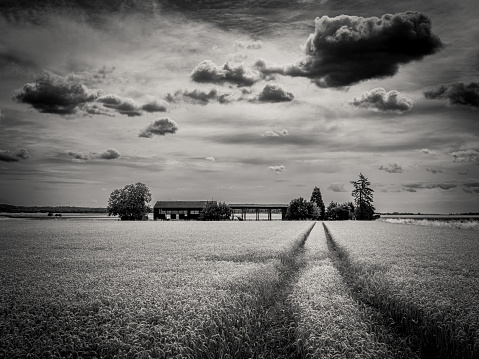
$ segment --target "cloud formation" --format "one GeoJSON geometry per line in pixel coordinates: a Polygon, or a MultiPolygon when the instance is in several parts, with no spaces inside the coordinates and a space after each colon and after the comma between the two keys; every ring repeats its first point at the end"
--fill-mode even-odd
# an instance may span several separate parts
{"type": "Polygon", "coordinates": [[[19,148],[21,149],[13,150],[8,149],[6,150],[0,150],[0,161],[7,162],[18,162],[21,160],[26,160],[30,158],[30,155],[28,151],[24,148],[19,148]]]}
{"type": "Polygon", "coordinates": [[[347,192],[347,191],[344,186],[344,184],[339,182],[336,182],[331,184],[326,188],[334,192],[347,192]]]}
{"type": "Polygon", "coordinates": [[[273,130],[265,131],[262,135],[262,136],[267,137],[284,137],[289,135],[289,131],[285,129],[281,129],[283,130],[273,130]]]}
{"type": "Polygon", "coordinates": [[[428,99],[433,99],[446,100],[449,104],[456,105],[460,105],[473,107],[478,108],[479,106],[479,83],[471,82],[468,86],[461,82],[458,82],[445,85],[441,85],[434,89],[429,91],[424,92],[424,96],[428,99]]]}
{"type": "Polygon", "coordinates": [[[244,49],[253,49],[251,50],[261,49],[263,46],[263,44],[261,40],[256,40],[244,41],[239,40],[235,41],[235,49],[239,49],[237,48],[244,49]]]}
{"type": "Polygon", "coordinates": [[[356,16],[341,15],[331,18],[327,16],[315,18],[315,32],[309,36],[304,47],[305,55],[299,62],[283,66],[268,64],[264,61],[257,64],[257,69],[264,74],[280,74],[289,76],[310,78],[315,84],[321,87],[346,87],[369,79],[390,77],[397,73],[401,64],[406,64],[412,61],[421,60],[424,56],[434,54],[443,47],[441,40],[431,32],[431,21],[426,15],[416,12],[401,13],[384,15],[380,18],[376,17],[365,18],[356,16]]]}
{"type": "Polygon", "coordinates": [[[479,193],[479,181],[477,180],[470,180],[466,182],[462,185],[462,187],[463,191],[467,193],[479,193]]]}
{"type": "Polygon", "coordinates": [[[373,111],[384,112],[392,112],[400,114],[411,110],[413,106],[412,100],[402,95],[402,94],[395,90],[387,92],[384,88],[376,88],[364,93],[358,97],[354,97],[349,103],[355,107],[368,109],[373,111]]]}
{"type": "Polygon", "coordinates": [[[212,162],[215,162],[216,161],[215,157],[209,156],[210,157],[205,157],[205,160],[212,162]]]}
{"type": "Polygon", "coordinates": [[[251,86],[261,80],[265,79],[267,77],[259,71],[252,67],[244,64],[231,64],[227,62],[223,66],[218,66],[210,60],[203,60],[198,66],[194,68],[190,76],[194,82],[203,83],[215,83],[220,84],[229,83],[237,85],[238,87],[251,86]]]}
{"type": "Polygon", "coordinates": [[[1,120],[5,118],[5,116],[6,115],[2,114],[1,108],[0,111],[0,123],[1,121],[1,120]]]}
{"type": "Polygon", "coordinates": [[[228,103],[232,101],[233,99],[230,93],[220,94],[216,89],[212,89],[208,92],[197,89],[192,90],[178,90],[173,94],[169,93],[165,96],[165,100],[171,103],[181,102],[182,101],[195,104],[207,105],[210,101],[216,101],[222,104],[228,103]]]}
{"type": "Polygon", "coordinates": [[[385,171],[389,173],[402,173],[403,171],[403,167],[395,163],[391,163],[386,166],[382,165],[377,169],[385,171]]]}
{"type": "Polygon", "coordinates": [[[167,110],[167,106],[165,102],[164,101],[156,100],[152,100],[142,105],[141,108],[143,110],[150,113],[157,112],[166,112],[167,110]]]}
{"type": "Polygon", "coordinates": [[[115,94],[107,94],[109,95],[104,95],[97,98],[96,101],[102,103],[105,107],[110,108],[115,110],[121,114],[126,115],[131,117],[136,116],[140,116],[142,113],[142,107],[139,103],[134,100],[130,98],[123,98],[115,94]]]}
{"type": "Polygon", "coordinates": [[[468,149],[470,150],[466,150],[456,151],[449,154],[453,156],[454,162],[466,162],[479,161],[479,152],[475,151],[476,150],[468,149]]]}
{"type": "Polygon", "coordinates": [[[167,117],[155,120],[149,126],[139,133],[139,137],[151,138],[155,135],[163,136],[169,133],[172,134],[176,133],[178,130],[178,126],[176,122],[167,117]]]}
{"type": "Polygon", "coordinates": [[[116,159],[121,157],[121,153],[117,150],[113,148],[108,148],[107,150],[101,153],[97,154],[95,154],[95,157],[98,158],[107,160],[111,160],[116,159]]]}
{"type": "Polygon", "coordinates": [[[115,114],[110,110],[106,108],[105,108],[101,105],[94,103],[89,103],[87,104],[83,104],[83,105],[79,107],[84,111],[86,115],[103,115],[111,117],[115,117],[115,114]]]}
{"type": "Polygon", "coordinates": [[[71,158],[73,162],[85,162],[89,160],[96,159],[112,160],[117,159],[121,157],[121,153],[117,150],[114,148],[109,148],[103,152],[99,153],[94,152],[84,153],[72,151],[68,151],[67,153],[71,158]]]}
{"type": "Polygon", "coordinates": [[[269,165],[268,170],[275,172],[276,174],[280,174],[285,170],[286,170],[285,166],[283,165],[276,166],[278,165],[274,166],[270,166],[269,165]]]}
{"type": "Polygon", "coordinates": [[[72,114],[77,112],[79,106],[85,103],[94,101],[101,95],[100,91],[87,89],[87,87],[73,79],[55,74],[49,71],[45,70],[37,77],[35,82],[26,84],[20,89],[14,91],[12,98],[14,101],[28,104],[41,113],[48,113],[64,115],[72,114]]]}
{"type": "Polygon", "coordinates": [[[277,84],[267,84],[259,95],[258,97],[258,101],[263,102],[288,102],[294,100],[294,95],[290,92],[285,91],[284,89],[277,84]]]}
{"type": "Polygon", "coordinates": [[[403,190],[410,192],[417,192],[417,190],[424,189],[436,189],[449,190],[453,188],[457,187],[457,185],[450,183],[444,182],[446,183],[435,183],[415,182],[417,183],[413,183],[403,184],[403,190]]]}
{"type": "Polygon", "coordinates": [[[423,153],[425,154],[432,155],[436,155],[438,154],[434,151],[432,151],[426,148],[418,150],[418,151],[423,153]]]}
{"type": "Polygon", "coordinates": [[[443,171],[438,169],[430,168],[426,168],[426,171],[434,174],[443,173],[443,171]]]}

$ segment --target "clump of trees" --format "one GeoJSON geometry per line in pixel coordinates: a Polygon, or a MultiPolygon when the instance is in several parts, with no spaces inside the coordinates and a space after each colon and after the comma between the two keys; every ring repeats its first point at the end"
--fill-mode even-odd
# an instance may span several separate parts
{"type": "Polygon", "coordinates": [[[203,210],[201,219],[207,221],[213,221],[228,220],[231,218],[232,212],[231,208],[224,202],[208,201],[203,210]]]}
{"type": "Polygon", "coordinates": [[[287,209],[285,217],[286,220],[315,220],[320,218],[320,210],[315,202],[307,201],[304,198],[300,197],[299,198],[293,199],[290,203],[287,209]]]}
{"type": "Polygon", "coordinates": [[[331,220],[347,220],[354,219],[354,212],[355,208],[353,203],[351,202],[340,203],[331,201],[326,210],[326,219],[331,220]]]}
{"type": "Polygon", "coordinates": [[[340,203],[331,201],[326,209],[319,187],[314,188],[309,202],[301,197],[292,200],[287,209],[285,219],[290,220],[349,220],[353,219],[362,220],[370,220],[375,219],[374,213],[375,209],[373,205],[373,191],[370,187],[370,182],[361,172],[357,181],[350,182],[354,187],[352,194],[355,202],[348,202],[340,203]]]}
{"type": "Polygon", "coordinates": [[[150,211],[149,202],[151,202],[151,194],[149,188],[143,183],[138,182],[136,183],[127,185],[120,189],[115,189],[110,195],[107,208],[109,216],[119,216],[121,220],[147,220],[150,211]]]}

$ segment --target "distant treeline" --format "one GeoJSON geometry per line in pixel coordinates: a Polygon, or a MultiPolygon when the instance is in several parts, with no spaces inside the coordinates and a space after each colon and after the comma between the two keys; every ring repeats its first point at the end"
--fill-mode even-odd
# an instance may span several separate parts
{"type": "Polygon", "coordinates": [[[78,207],[72,206],[19,206],[4,204],[0,204],[0,212],[13,213],[46,213],[50,212],[65,213],[107,213],[107,209],[105,208],[78,207]]]}

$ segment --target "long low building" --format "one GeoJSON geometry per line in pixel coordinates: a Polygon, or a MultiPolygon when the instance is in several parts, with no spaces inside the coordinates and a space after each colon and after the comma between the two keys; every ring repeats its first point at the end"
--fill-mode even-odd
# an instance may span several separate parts
{"type": "MultiPolygon", "coordinates": [[[[154,206],[153,213],[154,220],[198,220],[202,215],[202,211],[208,201],[157,201],[154,206]]],[[[231,219],[247,220],[247,213],[255,213],[256,217],[256,221],[260,219],[260,213],[266,213],[268,221],[272,219],[272,213],[281,213],[281,219],[284,220],[288,204],[229,204],[233,214],[231,219]]]]}
{"type": "Polygon", "coordinates": [[[208,201],[157,201],[155,205],[153,210],[153,214],[154,220],[174,220],[178,219],[183,220],[198,220],[204,207],[205,207],[208,201]]]}

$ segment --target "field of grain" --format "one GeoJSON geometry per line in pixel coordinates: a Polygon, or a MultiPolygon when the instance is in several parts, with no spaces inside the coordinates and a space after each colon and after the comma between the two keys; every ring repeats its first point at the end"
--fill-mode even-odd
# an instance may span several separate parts
{"type": "Polygon", "coordinates": [[[0,234],[0,358],[379,358],[478,358],[479,288],[479,245],[475,230],[419,226],[381,222],[260,222],[187,222],[50,221],[2,220],[0,234]]]}
{"type": "Polygon", "coordinates": [[[329,235],[329,245],[338,256],[338,267],[346,281],[353,289],[357,301],[362,302],[374,307],[394,320],[398,329],[421,347],[425,357],[436,358],[479,358],[479,270],[479,242],[476,230],[459,229],[443,227],[410,225],[391,223],[350,221],[346,223],[328,222],[325,227],[329,235]]]}

